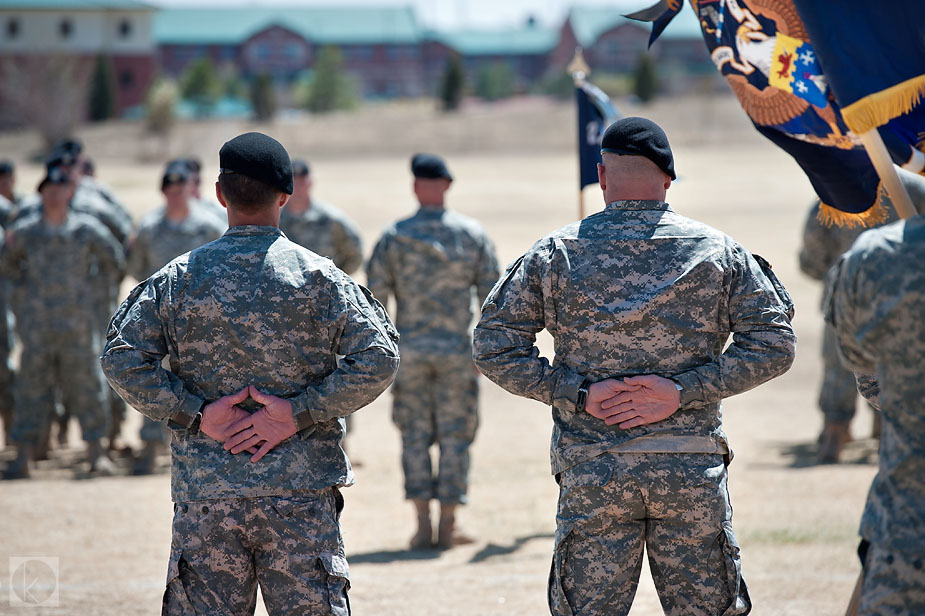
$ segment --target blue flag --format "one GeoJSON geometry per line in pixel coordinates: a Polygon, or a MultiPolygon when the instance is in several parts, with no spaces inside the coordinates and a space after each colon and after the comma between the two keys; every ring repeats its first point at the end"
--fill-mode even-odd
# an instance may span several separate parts
{"type": "MultiPolygon", "coordinates": [[[[885,219],[884,201],[886,197],[879,178],[857,135],[851,131],[830,86],[824,57],[820,57],[792,0],[692,0],[706,45],[717,68],[725,77],[758,131],[792,156],[803,169],[822,202],[819,215],[826,221],[849,225],[875,224],[885,219]]],[[[681,10],[676,0],[663,0],[648,9],[628,16],[653,23],[653,40],[681,10]]],[[[894,160],[910,158],[910,145],[892,135],[884,140],[894,160]]],[[[863,4],[862,0],[840,2],[815,2],[833,12],[841,12],[844,4],[863,4]]],[[[838,31],[834,40],[845,46],[854,46],[858,42],[851,36],[838,31]]],[[[890,37],[886,36],[875,45],[860,50],[870,55],[879,54],[890,37]]],[[[885,6],[867,1],[871,7],[885,6]]],[[[872,13],[888,10],[871,8],[872,13]]],[[[912,0],[896,0],[901,4],[912,0]]]]}
{"type": "Polygon", "coordinates": [[[601,141],[604,131],[619,116],[618,112],[606,94],[588,81],[582,81],[580,85],[576,86],[576,93],[578,113],[578,141],[580,180],[580,189],[598,182],[597,164],[601,162],[601,141]]]}
{"type": "Polygon", "coordinates": [[[925,164],[925,155],[922,151],[925,140],[925,105],[922,100],[925,90],[925,4],[920,0],[893,0],[877,3],[866,0],[841,0],[836,3],[817,0],[793,0],[810,36],[847,126],[855,133],[862,134],[877,127],[895,163],[911,171],[921,173],[925,164]]]}

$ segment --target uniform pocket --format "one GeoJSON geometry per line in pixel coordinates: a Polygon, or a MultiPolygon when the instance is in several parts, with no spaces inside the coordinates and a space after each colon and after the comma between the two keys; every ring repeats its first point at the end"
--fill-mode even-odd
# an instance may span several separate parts
{"type": "Polygon", "coordinates": [[[548,605],[552,616],[572,616],[573,612],[567,598],[562,584],[565,567],[568,561],[568,548],[572,534],[572,528],[567,529],[557,529],[555,546],[549,576],[547,591],[548,605]]]}
{"type": "Polygon", "coordinates": [[[349,616],[351,612],[348,595],[348,591],[350,587],[348,562],[345,557],[339,554],[329,553],[320,553],[319,561],[325,573],[328,598],[332,616],[349,616]]]}
{"type": "Polygon", "coordinates": [[[162,600],[162,616],[183,615],[192,614],[196,612],[187,595],[181,576],[181,571],[186,567],[186,563],[183,559],[181,549],[172,549],[168,567],[166,587],[162,600]]]}
{"type": "Polygon", "coordinates": [[[724,521],[719,539],[721,543],[726,569],[726,582],[731,600],[729,605],[721,616],[746,616],[751,610],[751,604],[746,582],[742,576],[740,552],[739,547],[730,523],[724,521]]]}

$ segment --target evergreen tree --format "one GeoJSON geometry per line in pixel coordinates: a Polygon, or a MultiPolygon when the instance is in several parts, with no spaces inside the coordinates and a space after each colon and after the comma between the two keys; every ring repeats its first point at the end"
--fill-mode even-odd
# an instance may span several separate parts
{"type": "Polygon", "coordinates": [[[116,94],[112,63],[109,57],[102,55],[98,55],[91,83],[89,106],[89,117],[91,122],[99,122],[107,120],[115,116],[116,112],[116,94]]]}
{"type": "Polygon", "coordinates": [[[478,73],[476,83],[476,92],[478,96],[487,101],[494,101],[503,99],[512,96],[514,88],[514,73],[510,65],[506,63],[499,62],[488,66],[482,67],[478,73]]]}
{"type": "Polygon", "coordinates": [[[351,81],[344,71],[342,54],[336,46],[327,46],[321,49],[314,67],[314,78],[310,90],[307,103],[308,109],[315,113],[322,113],[337,110],[350,109],[356,106],[356,102],[351,81]]]}
{"type": "Polygon", "coordinates": [[[456,111],[459,107],[462,99],[465,77],[460,55],[453,53],[447,61],[444,70],[441,82],[440,91],[440,96],[443,110],[447,112],[456,111]]]}
{"type": "Polygon", "coordinates": [[[634,93],[642,103],[647,103],[653,99],[657,92],[657,80],[655,66],[648,53],[642,53],[639,57],[636,68],[634,82],[634,93]]]}
{"type": "Polygon", "coordinates": [[[187,67],[180,78],[180,96],[194,103],[198,108],[199,113],[203,114],[208,113],[222,95],[223,85],[211,60],[207,56],[196,60],[187,67]]]}
{"type": "Polygon", "coordinates": [[[277,109],[277,103],[274,83],[272,77],[266,73],[261,73],[255,77],[251,84],[250,97],[256,119],[263,122],[269,121],[275,116],[277,109]]]}

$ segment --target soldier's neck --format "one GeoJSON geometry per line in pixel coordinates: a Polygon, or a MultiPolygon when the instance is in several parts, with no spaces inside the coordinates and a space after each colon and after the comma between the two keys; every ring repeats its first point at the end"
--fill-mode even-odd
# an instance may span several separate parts
{"type": "Polygon", "coordinates": [[[188,217],[190,211],[189,200],[185,199],[167,200],[166,204],[165,213],[167,219],[172,222],[180,222],[184,220],[188,217]]]}
{"type": "Polygon", "coordinates": [[[69,207],[66,203],[64,207],[56,206],[49,207],[49,204],[43,204],[43,218],[46,223],[52,226],[59,226],[65,222],[69,212],[69,207]]]}
{"type": "Polygon", "coordinates": [[[311,197],[308,195],[292,195],[285,206],[292,214],[301,214],[310,209],[312,205],[311,197]]]}

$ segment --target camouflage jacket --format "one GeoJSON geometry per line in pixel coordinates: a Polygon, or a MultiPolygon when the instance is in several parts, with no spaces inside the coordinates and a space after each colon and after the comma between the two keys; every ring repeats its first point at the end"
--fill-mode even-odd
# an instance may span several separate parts
{"type": "Polygon", "coordinates": [[[91,284],[93,280],[121,278],[124,268],[124,252],[121,244],[116,241],[103,225],[91,216],[71,211],[60,226],[51,226],[39,215],[30,216],[15,223],[8,233],[0,261],[0,272],[10,282],[10,303],[17,320],[17,331],[23,340],[29,340],[36,334],[66,333],[82,340],[90,333],[82,331],[89,328],[99,331],[100,310],[98,285],[91,284]]]}
{"type": "MultiPolygon", "coordinates": [[[[344,434],[344,417],[372,401],[391,384],[398,366],[397,334],[381,306],[361,287],[326,260],[286,239],[276,227],[233,226],[220,238],[172,261],[133,290],[114,315],[101,361],[105,375],[116,390],[130,405],[154,420],[170,419],[179,426],[188,426],[204,404],[253,384],[266,393],[290,399],[299,432],[254,465],[247,454],[230,455],[222,445],[204,434],[177,428],[172,435],[172,494],[175,501],[221,498],[292,495],[301,491],[353,484],[353,474],[341,444],[344,434]],[[160,363],[168,356],[169,370],[160,363]]],[[[251,411],[259,407],[250,399],[240,406],[251,411]]]]}
{"type": "Polygon", "coordinates": [[[473,290],[479,303],[484,300],[499,275],[494,246],[477,221],[460,214],[436,207],[421,207],[414,215],[396,223],[386,230],[375,247],[366,268],[369,288],[384,304],[389,295],[395,296],[398,329],[402,337],[402,348],[412,352],[471,354],[470,332],[473,315],[473,290]]]}
{"type": "Polygon", "coordinates": [[[312,201],[311,207],[304,212],[295,215],[288,207],[283,207],[280,218],[280,227],[289,239],[306,248],[322,256],[330,258],[338,268],[349,274],[353,274],[363,263],[362,243],[357,228],[340,210],[322,202],[312,201]]]}
{"type": "Polygon", "coordinates": [[[139,281],[144,280],[176,257],[220,237],[226,229],[213,216],[197,207],[191,207],[186,218],[178,223],[167,220],[165,207],[148,214],[141,222],[134,236],[130,241],[127,269],[127,273],[139,281]]]}
{"type": "Polygon", "coordinates": [[[925,390],[923,371],[925,364],[925,273],[921,265],[925,257],[925,217],[919,216],[864,233],[839,262],[826,301],[826,318],[836,327],[840,353],[846,366],[858,374],[862,393],[881,409],[883,417],[878,473],[873,481],[861,523],[861,535],[870,541],[904,552],[925,555],[925,390]]]}
{"type": "Polygon", "coordinates": [[[727,451],[720,410],[720,400],[752,388],[786,371],[793,362],[795,339],[786,307],[760,264],[734,240],[705,225],[679,215],[661,201],[620,201],[609,204],[604,211],[547,235],[509,267],[484,304],[474,338],[475,360],[482,373],[509,391],[553,406],[552,467],[554,474],[608,451],[721,453],[727,451]],[[576,407],[579,388],[585,378],[595,382],[610,377],[620,378],[651,373],[673,379],[682,386],[680,409],[665,421],[625,430],[609,425],[576,407]],[[555,342],[555,358],[551,365],[535,346],[536,334],[546,328],[555,342]],[[724,352],[730,333],[734,340],[724,352]]]}
{"type": "MultiPolygon", "coordinates": [[[[78,185],[70,205],[73,211],[89,214],[101,222],[120,243],[125,244],[129,238],[133,225],[132,219],[122,206],[108,201],[93,187],[97,185],[85,179],[78,185]]],[[[14,222],[32,215],[41,215],[41,196],[36,193],[24,199],[14,217],[14,222]]]]}

